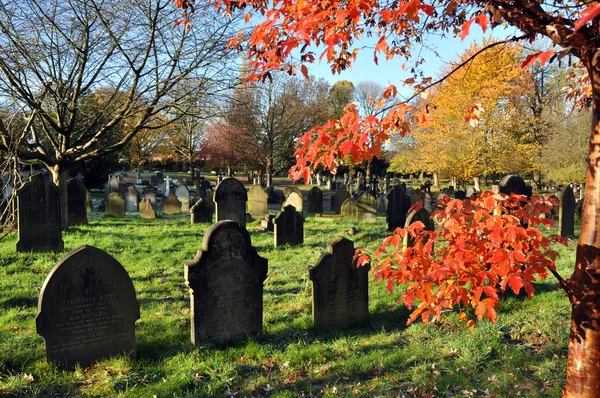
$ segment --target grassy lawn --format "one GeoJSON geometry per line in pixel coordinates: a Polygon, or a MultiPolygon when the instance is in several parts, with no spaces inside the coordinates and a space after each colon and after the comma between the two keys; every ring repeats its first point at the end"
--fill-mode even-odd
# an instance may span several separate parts
{"type": "MultiPolygon", "coordinates": [[[[538,285],[538,293],[533,300],[508,297],[503,300],[496,324],[483,321],[470,331],[455,313],[448,313],[440,324],[405,326],[408,310],[395,302],[399,294],[389,295],[382,284],[370,282],[370,320],[364,325],[348,329],[319,332],[312,329],[311,284],[307,272],[335,236],[344,235],[355,241],[355,246],[366,246],[373,250],[385,235],[385,218],[379,217],[376,225],[358,225],[355,237],[346,236],[351,222],[306,216],[305,243],[302,247],[274,248],[272,234],[258,232],[259,220],[247,226],[259,254],[269,260],[269,271],[264,290],[263,338],[239,341],[227,347],[190,344],[189,296],[183,277],[184,263],[191,260],[199,248],[208,225],[190,225],[187,215],[165,217],[155,220],[143,220],[133,216],[123,219],[104,219],[94,212],[87,227],[72,228],[63,235],[67,252],[87,243],[107,251],[124,266],[132,278],[141,307],[141,318],[136,325],[138,359],[113,358],[98,362],[95,366],[70,372],[62,371],[46,362],[44,339],[35,332],[38,294],[48,272],[64,254],[25,254],[15,252],[16,236],[11,235],[0,242],[0,396],[129,396],[133,397],[210,396],[395,396],[418,397],[478,396],[505,397],[559,397],[564,386],[570,306],[552,278],[538,285]]],[[[574,243],[562,250],[558,268],[563,276],[569,276],[574,262],[574,243]]]]}

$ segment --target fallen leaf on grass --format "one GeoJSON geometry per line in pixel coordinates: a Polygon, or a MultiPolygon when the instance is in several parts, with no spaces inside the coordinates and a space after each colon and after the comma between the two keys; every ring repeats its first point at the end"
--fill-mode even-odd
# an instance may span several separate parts
{"type": "Polygon", "coordinates": [[[32,383],[34,382],[34,378],[32,374],[24,373],[23,375],[23,379],[24,379],[30,383],[32,383]]]}

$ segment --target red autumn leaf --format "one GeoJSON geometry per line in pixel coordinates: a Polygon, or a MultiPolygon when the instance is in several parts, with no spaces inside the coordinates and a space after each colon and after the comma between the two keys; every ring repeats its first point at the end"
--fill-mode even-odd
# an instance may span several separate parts
{"type": "Polygon", "coordinates": [[[528,55],[525,60],[521,65],[521,68],[525,68],[533,64],[537,61],[539,60],[541,64],[543,66],[554,53],[553,49],[547,51],[528,55]]]}
{"type": "Polygon", "coordinates": [[[481,27],[484,33],[485,33],[488,27],[489,23],[488,17],[484,14],[481,14],[477,16],[475,20],[477,24],[481,27]]]}
{"type": "Polygon", "coordinates": [[[475,18],[472,18],[466,22],[462,25],[461,32],[461,41],[465,41],[464,40],[468,35],[472,24],[475,20],[475,18]]]}
{"type": "Polygon", "coordinates": [[[574,26],[576,32],[584,26],[590,21],[595,18],[599,13],[600,15],[600,4],[596,4],[587,8],[587,9],[581,12],[581,18],[576,21],[574,26]]]}

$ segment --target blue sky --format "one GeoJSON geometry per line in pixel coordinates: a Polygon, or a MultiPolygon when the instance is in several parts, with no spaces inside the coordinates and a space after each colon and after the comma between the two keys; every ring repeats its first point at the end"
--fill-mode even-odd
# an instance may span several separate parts
{"type": "MultiPolygon", "coordinates": [[[[402,93],[401,81],[410,77],[409,72],[401,70],[402,62],[399,58],[391,61],[386,61],[383,55],[379,53],[379,66],[373,62],[373,50],[369,48],[364,48],[359,52],[357,61],[352,68],[345,71],[340,74],[332,75],[329,65],[324,61],[319,63],[318,58],[322,50],[315,50],[317,59],[314,64],[308,66],[310,75],[326,79],[331,85],[340,80],[348,80],[353,82],[355,86],[359,81],[374,81],[385,87],[391,84],[395,84],[402,95],[412,94],[405,89],[402,93]]],[[[469,35],[462,43],[459,38],[448,38],[442,39],[436,36],[429,36],[425,41],[426,45],[439,53],[439,58],[430,50],[423,50],[426,62],[419,67],[426,76],[436,77],[443,66],[449,62],[456,59],[474,42],[481,42],[484,35],[479,25],[473,24],[469,35]]],[[[493,32],[493,37],[504,38],[509,34],[514,34],[515,31],[497,28],[493,32]]],[[[491,37],[489,29],[484,37],[491,37]]],[[[368,45],[372,43],[361,43],[361,45],[368,45]]]]}

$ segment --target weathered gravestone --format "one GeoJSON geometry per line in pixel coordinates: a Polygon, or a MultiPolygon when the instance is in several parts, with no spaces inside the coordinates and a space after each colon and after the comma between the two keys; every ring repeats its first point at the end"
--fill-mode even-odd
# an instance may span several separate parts
{"type": "Polygon", "coordinates": [[[99,359],[120,354],[136,357],[135,322],[140,316],[140,310],[133,284],[128,274],[118,261],[103,251],[91,246],[84,245],[70,252],[55,265],[46,279],[40,293],[36,320],[37,332],[45,338],[47,358],[49,362],[57,362],[62,368],[71,369],[78,363],[84,368],[99,359]]]}
{"type": "Polygon", "coordinates": [[[125,195],[125,211],[128,212],[138,212],[139,210],[139,195],[137,190],[134,186],[130,186],[127,188],[127,192],[125,195]]]}
{"type": "Polygon", "coordinates": [[[567,185],[562,191],[560,195],[559,221],[558,226],[559,234],[563,237],[570,237],[574,236],[574,220],[576,204],[574,193],[571,185],[567,185]]]}
{"type": "Polygon", "coordinates": [[[491,190],[493,193],[498,194],[500,193],[500,186],[498,185],[492,185],[491,190]]]}
{"type": "Polygon", "coordinates": [[[198,252],[193,261],[185,265],[185,280],[190,290],[191,320],[191,340],[194,345],[205,341],[220,344],[249,335],[260,335],[262,331],[263,283],[266,278],[268,266],[267,260],[259,256],[251,244],[250,237],[245,228],[232,221],[220,221],[210,227],[203,239],[202,250],[198,252]]]}
{"type": "Polygon", "coordinates": [[[376,199],[377,203],[377,213],[384,214],[386,213],[387,205],[387,198],[385,193],[382,193],[378,195],[376,199]]]}
{"type": "Polygon", "coordinates": [[[262,219],[268,212],[268,194],[262,186],[255,184],[249,189],[248,194],[248,212],[253,218],[258,219],[262,219]]]}
{"type": "Polygon", "coordinates": [[[341,207],[341,209],[340,213],[342,217],[342,218],[350,220],[358,221],[358,207],[357,202],[354,198],[349,198],[344,201],[344,202],[341,207]]]}
{"type": "Polygon", "coordinates": [[[410,198],[406,193],[406,189],[404,184],[400,185],[395,185],[387,195],[387,205],[386,214],[387,230],[392,231],[398,228],[404,227],[408,210],[411,204],[410,198]]]}
{"type": "Polygon", "coordinates": [[[344,186],[341,186],[331,197],[331,209],[334,213],[339,214],[341,213],[341,209],[343,202],[352,196],[350,194],[344,186]]]}
{"type": "Polygon", "coordinates": [[[60,195],[58,188],[45,176],[37,173],[16,192],[18,213],[18,233],[19,239],[16,245],[16,250],[20,252],[37,251],[41,252],[48,251],[54,251],[58,252],[64,250],[64,244],[61,234],[61,218],[60,195]]]}
{"type": "Polygon", "coordinates": [[[87,213],[87,190],[82,182],[76,179],[70,179],[67,184],[68,206],[68,226],[86,225],[88,224],[87,213]]]}
{"type": "Polygon", "coordinates": [[[471,198],[471,196],[475,194],[476,191],[475,190],[473,187],[469,187],[466,192],[466,196],[467,198],[471,198]]]}
{"type": "Polygon", "coordinates": [[[122,197],[124,196],[127,190],[127,188],[121,181],[121,177],[118,175],[113,175],[108,181],[105,185],[105,197],[109,195],[114,192],[116,192],[122,197]]]}
{"type": "Polygon", "coordinates": [[[143,199],[149,200],[152,204],[154,206],[156,205],[157,199],[157,189],[152,186],[148,185],[149,186],[145,186],[142,192],[143,196],[143,199]]]}
{"type": "MultiPolygon", "coordinates": [[[[413,223],[419,221],[423,223],[426,231],[435,231],[435,226],[433,221],[431,218],[431,213],[424,208],[419,209],[421,210],[416,211],[414,210],[409,213],[406,220],[405,228],[407,228],[413,223]]],[[[408,247],[412,247],[414,244],[414,240],[412,236],[408,236],[411,235],[407,233],[403,239],[403,244],[404,248],[408,247]]]]}
{"type": "Polygon", "coordinates": [[[181,212],[189,212],[190,206],[190,193],[188,188],[183,184],[178,186],[175,190],[175,194],[177,198],[181,203],[181,212]]]}
{"type": "Polygon", "coordinates": [[[308,202],[307,211],[310,213],[323,213],[323,193],[319,187],[315,186],[308,192],[308,202]]]}
{"type": "Polygon", "coordinates": [[[467,196],[466,197],[466,192],[462,190],[458,190],[454,192],[454,197],[455,199],[464,200],[462,201],[466,200],[467,196]]]}
{"type": "Polygon", "coordinates": [[[342,327],[363,322],[368,319],[368,278],[369,266],[357,267],[354,258],[354,249],[353,242],[343,237],[337,237],[328,247],[328,253],[324,253],[320,258],[316,266],[310,269],[310,278],[313,283],[313,318],[315,329],[325,329],[333,327],[342,327]]]}
{"type": "Polygon", "coordinates": [[[555,203],[552,204],[550,218],[555,219],[557,219],[559,215],[560,211],[560,199],[555,195],[550,195],[547,199],[555,203]]]}
{"type": "Polygon", "coordinates": [[[213,223],[214,208],[214,204],[212,200],[206,199],[199,199],[190,209],[190,218],[191,224],[202,223],[213,223]]]}
{"type": "Polygon", "coordinates": [[[165,214],[170,215],[181,214],[181,202],[177,198],[173,192],[166,198],[162,200],[161,205],[162,210],[165,214]]]}
{"type": "Polygon", "coordinates": [[[369,193],[365,191],[357,201],[357,221],[367,223],[373,223],[377,222],[377,202],[375,198],[369,193]]]}
{"type": "Polygon", "coordinates": [[[304,219],[301,213],[298,212],[294,206],[288,205],[273,219],[274,237],[274,246],[277,247],[286,244],[294,245],[303,244],[304,232],[304,219]]]}
{"type": "Polygon", "coordinates": [[[125,218],[125,200],[116,192],[112,192],[109,196],[105,198],[104,202],[105,208],[105,212],[104,216],[107,217],[125,218]]]}
{"type": "Polygon", "coordinates": [[[519,176],[514,174],[512,175],[507,175],[500,180],[499,186],[500,192],[509,195],[512,193],[523,195],[529,197],[532,195],[532,191],[531,187],[526,185],[525,181],[519,176]]]}
{"type": "Polygon", "coordinates": [[[246,211],[247,193],[242,183],[235,178],[230,177],[224,179],[217,187],[214,194],[214,198],[216,213],[216,221],[229,220],[237,222],[243,227],[245,228],[246,224],[246,211]]]}
{"type": "Polygon", "coordinates": [[[86,190],[86,211],[87,213],[91,213],[93,210],[93,205],[92,196],[90,192],[91,191],[86,190]]]}
{"type": "Polygon", "coordinates": [[[303,199],[302,194],[295,191],[291,191],[293,192],[290,192],[282,206],[282,209],[287,206],[290,205],[294,207],[295,207],[296,211],[303,213],[303,199]]]}
{"type": "Polygon", "coordinates": [[[152,205],[152,202],[148,199],[142,199],[142,200],[139,205],[139,209],[140,217],[144,219],[156,219],[157,217],[156,211],[154,209],[152,205]]]}
{"type": "Polygon", "coordinates": [[[292,185],[291,186],[287,186],[283,191],[284,200],[288,200],[287,199],[292,192],[293,192],[297,193],[302,199],[302,193],[300,189],[296,186],[292,185]]]}

